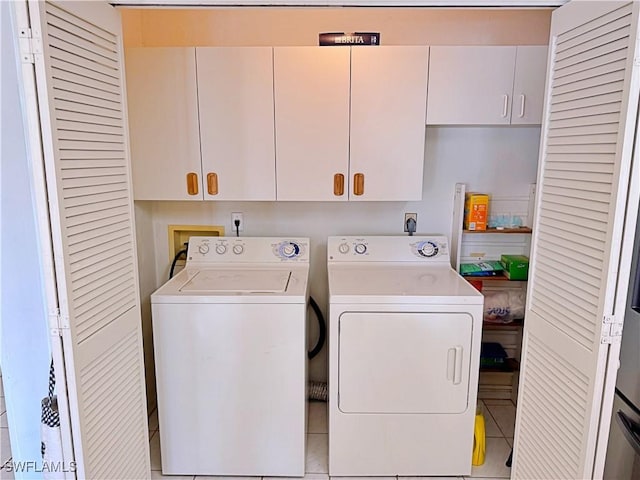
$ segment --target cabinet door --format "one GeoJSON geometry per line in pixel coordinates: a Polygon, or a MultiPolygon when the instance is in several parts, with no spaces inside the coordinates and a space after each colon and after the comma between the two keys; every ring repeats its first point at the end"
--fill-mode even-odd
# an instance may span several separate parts
{"type": "Polygon", "coordinates": [[[342,175],[347,184],[349,151],[349,119],[350,49],[338,47],[276,47],[274,51],[274,78],[276,137],[277,200],[316,200],[323,201],[346,200],[348,196],[345,186],[342,195],[334,185],[335,175],[342,175]]]}
{"type": "Polygon", "coordinates": [[[126,71],[134,195],[135,200],[202,200],[200,148],[197,107],[195,48],[131,48],[126,51],[126,71]]]}
{"type": "Polygon", "coordinates": [[[510,123],[511,99],[516,51],[516,47],[506,46],[435,46],[430,51],[429,86],[427,109],[427,124],[438,124],[497,125],[510,123]]]}
{"type": "Polygon", "coordinates": [[[212,47],[196,49],[198,96],[202,157],[204,199],[235,200],[275,200],[275,154],[272,47],[212,47]]]}
{"type": "Polygon", "coordinates": [[[547,61],[547,54],[548,48],[544,46],[518,46],[516,54],[516,61],[511,119],[511,124],[541,124],[547,61]]]}
{"type": "Polygon", "coordinates": [[[421,200],[422,193],[425,135],[425,113],[429,46],[352,47],[351,55],[351,111],[349,200],[421,200]],[[362,175],[362,191],[355,187],[354,176],[362,175]]]}

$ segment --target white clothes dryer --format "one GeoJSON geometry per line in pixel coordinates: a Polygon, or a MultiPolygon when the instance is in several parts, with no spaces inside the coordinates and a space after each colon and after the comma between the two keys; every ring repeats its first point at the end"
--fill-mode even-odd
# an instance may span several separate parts
{"type": "Polygon", "coordinates": [[[364,237],[329,237],[328,242],[328,273],[330,300],[329,341],[329,474],[337,476],[429,476],[470,475],[471,469],[483,309],[483,296],[451,268],[446,236],[364,237]]]}
{"type": "Polygon", "coordinates": [[[309,242],[307,238],[279,238],[191,237],[189,244],[185,269],[156,291],[151,297],[162,467],[162,473],[184,475],[303,476],[305,467],[306,371],[306,315],[308,294],[309,242]]]}

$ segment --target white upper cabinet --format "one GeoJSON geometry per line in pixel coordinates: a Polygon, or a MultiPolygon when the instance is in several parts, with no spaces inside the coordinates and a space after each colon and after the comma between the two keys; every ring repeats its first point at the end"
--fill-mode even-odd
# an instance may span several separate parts
{"type": "Polygon", "coordinates": [[[275,47],[274,55],[275,124],[277,171],[277,200],[315,200],[324,201],[347,200],[348,196],[346,189],[349,157],[349,129],[350,49],[338,47],[275,47]]]}
{"type": "Polygon", "coordinates": [[[431,48],[429,79],[429,93],[427,105],[427,124],[499,125],[520,124],[540,124],[546,65],[546,47],[484,46],[438,46],[431,48]]]}
{"type": "Polygon", "coordinates": [[[131,149],[134,198],[138,200],[202,200],[200,147],[198,119],[195,48],[128,48],[126,52],[126,69],[129,123],[131,134],[131,149]]]}
{"type": "Polygon", "coordinates": [[[204,199],[219,200],[276,200],[273,77],[272,47],[208,47],[196,49],[198,94],[204,199]]]}
{"type": "Polygon", "coordinates": [[[516,54],[516,62],[511,115],[511,124],[541,124],[547,63],[548,48],[544,46],[518,46],[516,54]]]}
{"type": "Polygon", "coordinates": [[[349,194],[350,200],[420,200],[422,195],[425,131],[425,115],[429,46],[381,46],[377,47],[351,47],[351,118],[349,194]]]}

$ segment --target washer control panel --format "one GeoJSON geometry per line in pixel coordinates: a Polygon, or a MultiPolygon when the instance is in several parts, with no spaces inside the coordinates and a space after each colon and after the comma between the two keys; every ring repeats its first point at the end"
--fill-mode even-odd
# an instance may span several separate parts
{"type": "Polygon", "coordinates": [[[309,262],[309,238],[241,237],[191,237],[188,248],[187,259],[187,265],[191,264],[224,263],[232,262],[245,263],[309,262]]]}
{"type": "Polygon", "coordinates": [[[329,237],[327,247],[328,261],[339,262],[343,261],[372,262],[419,262],[450,263],[447,237],[440,235],[430,236],[380,236],[358,237],[353,236],[343,237],[329,237]]]}

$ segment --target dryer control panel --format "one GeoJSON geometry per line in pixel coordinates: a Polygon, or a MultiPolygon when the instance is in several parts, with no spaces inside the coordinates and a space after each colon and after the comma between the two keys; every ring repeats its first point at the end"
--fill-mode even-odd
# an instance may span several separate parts
{"type": "Polygon", "coordinates": [[[343,261],[354,262],[413,262],[450,263],[450,258],[447,237],[439,235],[431,236],[361,236],[329,237],[327,247],[328,262],[339,262],[343,261]]]}
{"type": "Polygon", "coordinates": [[[187,257],[187,265],[195,265],[226,263],[254,263],[309,262],[309,238],[256,237],[192,237],[189,242],[187,257]]]}

